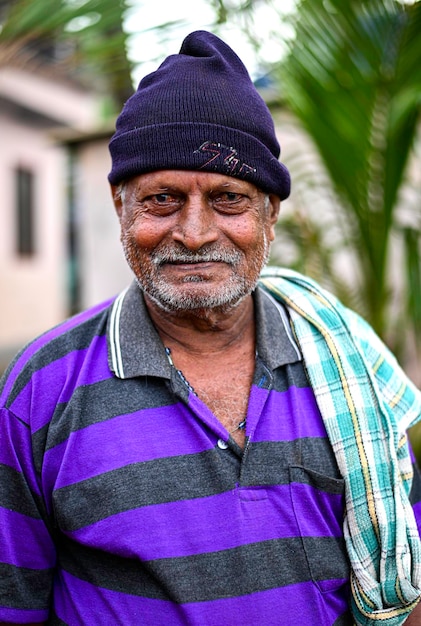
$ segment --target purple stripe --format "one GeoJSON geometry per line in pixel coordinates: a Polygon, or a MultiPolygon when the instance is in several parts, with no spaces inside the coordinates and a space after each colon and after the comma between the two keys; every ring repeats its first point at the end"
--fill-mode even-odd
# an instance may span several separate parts
{"type": "Polygon", "coordinates": [[[114,299],[114,297],[104,302],[67,320],[61,324],[42,335],[32,342],[23,352],[16,362],[9,375],[0,398],[0,404],[5,404],[12,387],[23,368],[33,355],[46,344],[86,321],[107,308],[114,299]]]}
{"type": "Polygon", "coordinates": [[[37,410],[31,412],[31,431],[35,432],[44,426],[50,421],[56,407],[60,403],[69,401],[76,388],[80,386],[92,384],[113,377],[108,367],[107,348],[107,341],[105,336],[99,336],[94,338],[89,347],[83,350],[70,352],[60,359],[56,360],[34,373],[31,379],[11,405],[10,410],[26,422],[29,411],[35,405],[37,410]]]}
{"type": "Polygon", "coordinates": [[[0,441],[2,442],[0,446],[0,463],[12,468],[17,471],[21,472],[22,463],[20,459],[23,457],[25,464],[32,459],[27,427],[20,421],[13,416],[7,409],[0,409],[0,441]]]}
{"type": "MultiPolygon", "coordinates": [[[[316,590],[315,585],[309,581],[287,587],[269,590],[235,598],[223,599],[211,602],[188,604],[183,606],[185,618],[179,624],[213,625],[218,626],[222,624],[230,625],[253,626],[261,625],[268,626],[290,625],[298,623],[303,626],[331,626],[347,609],[347,601],[346,584],[342,586],[343,591],[337,593],[336,597],[331,594],[322,598],[316,590]]],[[[347,581],[338,581],[339,585],[347,581]]]]}
{"type": "Polygon", "coordinates": [[[202,425],[192,418],[191,413],[182,403],[169,406],[147,409],[127,415],[122,415],[71,433],[68,440],[45,453],[44,462],[44,472],[46,489],[57,489],[130,464],[148,461],[159,458],[197,453],[214,448],[217,438],[204,430],[202,425]]]}
{"type": "Polygon", "coordinates": [[[413,504],[413,510],[415,518],[417,525],[418,531],[421,537],[421,502],[416,502],[418,503],[413,504]]]}
{"type": "Polygon", "coordinates": [[[40,610],[29,610],[0,607],[0,620],[4,621],[6,624],[10,622],[12,624],[21,624],[38,623],[45,622],[48,618],[49,611],[47,610],[44,611],[40,610]]]}
{"type": "Polygon", "coordinates": [[[337,494],[327,493],[303,483],[292,483],[291,488],[292,500],[296,518],[300,528],[300,534],[303,536],[332,536],[339,537],[343,536],[342,526],[344,511],[344,496],[337,494]]]}
{"type": "Polygon", "coordinates": [[[12,538],[7,542],[0,542],[0,561],[14,566],[35,569],[46,569],[54,567],[55,561],[55,550],[49,534],[42,520],[36,520],[6,509],[0,508],[0,527],[4,536],[7,537],[15,538],[15,544],[12,538]]]}
{"type": "Polygon", "coordinates": [[[343,517],[343,509],[336,496],[317,493],[313,497],[311,488],[301,484],[300,497],[306,496],[297,506],[294,497],[294,508],[291,503],[290,485],[262,488],[241,488],[211,497],[173,502],[145,507],[121,513],[68,534],[79,542],[128,557],[135,555],[144,560],[178,557],[230,549],[248,544],[289,537],[310,536],[342,536],[340,524],[343,517]],[[307,510],[309,499],[313,507],[307,510]],[[321,508],[316,511],[317,503],[321,508]]]}
{"type": "MultiPolygon", "coordinates": [[[[326,431],[311,388],[304,388],[291,387],[285,392],[271,391],[265,405],[264,419],[260,420],[253,436],[253,441],[288,441],[305,437],[327,437],[326,431]]],[[[256,411],[255,404],[260,405],[261,401],[259,396],[268,392],[253,387],[250,398],[249,413],[256,411]]]]}
{"type": "Polygon", "coordinates": [[[123,594],[119,592],[97,588],[64,572],[62,574],[63,586],[55,591],[55,611],[60,619],[74,626],[84,626],[89,623],[98,626],[107,626],[112,623],[131,626],[138,624],[145,626],[204,626],[237,625],[245,626],[291,624],[330,626],[347,610],[348,589],[346,583],[334,594],[321,595],[314,584],[310,582],[259,592],[245,596],[178,605],[169,601],[158,600],[123,594]]]}

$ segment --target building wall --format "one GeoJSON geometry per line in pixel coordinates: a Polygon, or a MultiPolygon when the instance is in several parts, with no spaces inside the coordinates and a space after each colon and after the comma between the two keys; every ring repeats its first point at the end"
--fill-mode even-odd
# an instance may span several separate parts
{"type": "Polygon", "coordinates": [[[97,94],[89,92],[68,81],[49,77],[45,72],[1,65],[0,70],[0,183],[1,195],[0,218],[0,292],[1,296],[0,321],[0,371],[16,350],[35,336],[66,318],[70,310],[69,214],[69,164],[67,147],[58,139],[60,132],[90,132],[101,124],[101,99],[97,94]],[[16,171],[17,167],[31,172],[33,181],[34,237],[35,246],[33,255],[18,254],[16,244],[16,218],[17,210],[16,171]]]}
{"type": "Polygon", "coordinates": [[[108,149],[108,137],[79,143],[74,150],[75,167],[74,172],[75,207],[78,226],[78,250],[80,290],[80,308],[84,309],[117,294],[131,282],[132,276],[124,258],[119,238],[119,225],[112,201],[111,194],[107,178],[111,164],[108,149]]]}
{"type": "Polygon", "coordinates": [[[0,309],[0,362],[18,347],[34,336],[63,319],[66,311],[66,244],[65,153],[49,137],[44,128],[32,127],[0,112],[0,126],[2,137],[0,148],[0,187],[1,191],[0,226],[0,289],[2,305],[0,309]],[[16,204],[15,171],[18,167],[27,169],[34,174],[34,220],[35,254],[29,257],[19,256],[16,250],[16,204]]]}
{"type": "Polygon", "coordinates": [[[98,114],[100,110],[99,100],[94,95],[74,86],[44,76],[39,73],[18,67],[0,66],[0,95],[19,106],[26,107],[56,121],[56,126],[65,126],[83,131],[91,131],[94,124],[98,122],[98,114]]]}

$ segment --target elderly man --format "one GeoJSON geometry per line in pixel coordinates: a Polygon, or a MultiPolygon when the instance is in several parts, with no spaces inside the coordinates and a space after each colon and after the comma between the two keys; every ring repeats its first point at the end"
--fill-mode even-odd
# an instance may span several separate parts
{"type": "Polygon", "coordinates": [[[281,203],[289,194],[289,173],[278,160],[279,150],[270,113],[255,90],[241,61],[225,43],[207,32],[196,32],[186,37],[179,54],[168,57],[156,72],[144,78],[120,115],[110,147],[113,167],[109,176],[126,258],[137,280],[117,298],[71,319],[34,341],[15,360],[2,382],[0,434],[0,619],[5,623],[37,623],[83,625],[287,625],[330,626],[420,623],[419,608],[421,554],[416,518],[421,522],[421,493],[413,473],[404,431],[420,417],[421,397],[368,326],[311,281],[286,270],[266,270],[260,281],[281,203]]]}

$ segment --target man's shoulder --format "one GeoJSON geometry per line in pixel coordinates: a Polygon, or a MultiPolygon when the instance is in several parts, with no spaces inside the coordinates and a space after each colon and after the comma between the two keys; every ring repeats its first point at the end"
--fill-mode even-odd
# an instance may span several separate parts
{"type": "Polygon", "coordinates": [[[318,302],[318,306],[323,307],[327,304],[341,307],[340,301],[330,292],[315,280],[292,269],[281,267],[269,266],[264,268],[260,276],[259,284],[274,295],[282,300],[286,301],[290,298],[294,299],[297,298],[318,302]]]}
{"type": "Polygon", "coordinates": [[[23,386],[37,373],[48,368],[53,369],[56,375],[78,355],[83,356],[83,352],[88,350],[92,343],[100,341],[106,342],[107,321],[114,298],[112,298],[77,314],[65,320],[56,326],[48,330],[31,341],[17,354],[7,369],[0,383],[0,406],[5,406],[9,403],[7,399],[14,388],[23,386]]]}

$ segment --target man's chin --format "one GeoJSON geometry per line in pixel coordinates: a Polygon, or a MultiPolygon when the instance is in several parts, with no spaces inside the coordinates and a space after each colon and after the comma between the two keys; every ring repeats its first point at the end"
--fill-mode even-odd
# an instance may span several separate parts
{"type": "Polygon", "coordinates": [[[190,313],[196,316],[205,316],[209,311],[225,313],[237,307],[240,302],[253,290],[251,289],[226,289],[222,292],[209,293],[210,287],[208,286],[206,290],[200,289],[195,289],[198,283],[190,283],[190,288],[179,289],[175,290],[166,289],[161,291],[154,289],[143,289],[148,297],[159,307],[165,311],[181,315],[190,313]]]}

